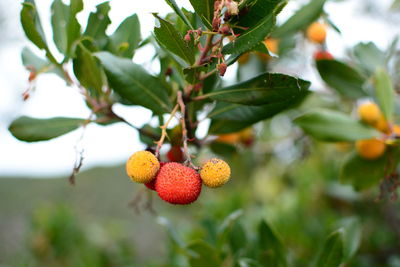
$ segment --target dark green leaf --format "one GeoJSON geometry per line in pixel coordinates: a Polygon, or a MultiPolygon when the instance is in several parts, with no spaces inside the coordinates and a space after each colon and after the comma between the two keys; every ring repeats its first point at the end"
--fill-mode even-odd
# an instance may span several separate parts
{"type": "Polygon", "coordinates": [[[210,99],[226,102],[248,105],[261,105],[285,102],[289,99],[296,99],[299,95],[303,95],[308,89],[311,83],[291,76],[275,73],[265,73],[251,79],[228,87],[215,90],[205,96],[212,98],[210,99]]]}
{"type": "Polygon", "coordinates": [[[46,39],[44,33],[37,10],[35,4],[34,0],[27,0],[23,3],[23,7],[20,14],[21,18],[21,23],[25,33],[29,40],[33,43],[40,49],[47,49],[46,39]]]}
{"type": "Polygon", "coordinates": [[[72,0],[70,6],[65,5],[61,0],[55,0],[51,6],[52,12],[51,23],[52,21],[53,37],[54,41],[59,51],[64,54],[68,56],[70,55],[70,50],[73,44],[80,36],[80,25],[76,18],[76,14],[83,9],[83,4],[82,0],[72,0]]]}
{"type": "Polygon", "coordinates": [[[106,30],[111,21],[108,15],[110,8],[109,2],[105,2],[100,4],[96,7],[97,9],[95,13],[93,11],[89,16],[88,21],[86,29],[84,33],[85,36],[89,36],[93,38],[100,49],[104,48],[108,42],[108,38],[106,34],[106,30]]]}
{"type": "Polygon", "coordinates": [[[211,151],[216,154],[223,156],[221,157],[229,158],[236,154],[237,152],[236,147],[230,144],[222,143],[217,141],[212,143],[211,142],[210,147],[211,151]]]}
{"type": "Polygon", "coordinates": [[[385,64],[385,55],[374,43],[370,42],[368,43],[360,43],[355,46],[353,50],[353,53],[355,57],[361,66],[361,68],[365,69],[367,74],[370,75],[374,73],[378,67],[383,67],[385,64]]]}
{"type": "Polygon", "coordinates": [[[340,179],[341,183],[347,184],[351,184],[356,190],[364,190],[377,185],[381,179],[383,179],[385,175],[385,168],[387,157],[385,156],[379,158],[375,160],[367,160],[362,158],[356,153],[352,153],[345,161],[340,174],[340,179]]]}
{"type": "Polygon", "coordinates": [[[110,44],[114,52],[118,55],[123,57],[132,58],[134,53],[134,50],[137,49],[141,40],[140,23],[137,15],[134,14],[123,21],[116,30],[110,38],[110,44]]]}
{"type": "Polygon", "coordinates": [[[190,2],[194,9],[196,13],[200,18],[204,24],[208,29],[212,29],[212,24],[214,9],[214,4],[215,0],[190,0],[190,2]]]}
{"type": "Polygon", "coordinates": [[[321,109],[318,109],[307,113],[295,119],[295,123],[301,127],[306,133],[319,140],[324,141],[331,141],[335,142],[340,141],[355,141],[361,139],[367,139],[377,137],[381,134],[374,129],[359,122],[346,114],[337,111],[321,109]]]}
{"type": "Polygon", "coordinates": [[[100,52],[95,54],[100,60],[106,72],[106,74],[112,88],[121,96],[133,104],[143,106],[150,109],[157,114],[162,114],[171,111],[172,105],[168,97],[167,90],[168,90],[160,80],[146,72],[141,66],[134,63],[131,60],[117,57],[107,52],[100,52]]]}
{"type": "Polygon", "coordinates": [[[259,233],[258,231],[259,238],[258,236],[259,247],[261,251],[261,255],[260,256],[261,262],[268,262],[272,266],[280,267],[281,266],[287,266],[285,250],[281,242],[273,231],[268,224],[264,221],[262,221],[259,226],[259,233]]]}
{"type": "Polygon", "coordinates": [[[236,132],[262,120],[269,118],[289,108],[296,106],[305,98],[309,91],[302,91],[294,97],[284,101],[258,106],[248,106],[230,103],[218,102],[215,107],[208,116],[212,120],[209,132],[213,134],[219,134],[236,132]]]}
{"type": "Polygon", "coordinates": [[[242,225],[238,222],[235,222],[233,226],[231,232],[230,230],[229,239],[229,244],[231,249],[234,254],[238,253],[241,250],[245,248],[247,244],[247,240],[246,233],[242,225]]]}
{"type": "Polygon", "coordinates": [[[328,85],[334,89],[340,94],[350,98],[355,99],[366,96],[366,94],[363,88],[364,83],[366,80],[357,70],[342,62],[334,60],[318,60],[316,62],[317,68],[321,77],[328,85]]]}
{"type": "Polygon", "coordinates": [[[382,68],[378,68],[376,72],[374,77],[375,93],[381,110],[386,119],[390,121],[392,120],[394,111],[395,103],[395,94],[392,82],[390,77],[387,71],[382,68]]]}
{"type": "Polygon", "coordinates": [[[148,124],[146,124],[140,129],[139,133],[139,137],[141,142],[147,145],[152,146],[154,145],[156,141],[158,141],[161,135],[161,130],[159,127],[155,128],[148,124]]]}
{"type": "Polygon", "coordinates": [[[343,261],[343,234],[342,230],[338,230],[330,235],[329,236],[325,242],[323,247],[318,256],[316,262],[315,267],[322,267],[320,266],[329,267],[339,267],[339,266],[343,261]]]}
{"type": "MultiPolygon", "coordinates": [[[[247,11],[246,15],[239,15],[238,25],[242,27],[249,28],[253,27],[256,25],[267,16],[273,14],[276,16],[279,11],[274,9],[278,8],[278,10],[280,6],[285,4],[286,1],[282,0],[267,0],[269,1],[261,0],[255,0],[245,4],[247,11]]],[[[244,7],[240,6],[241,10],[244,7]]],[[[232,20],[235,21],[235,16],[232,20]]]]}
{"type": "Polygon", "coordinates": [[[193,267],[216,266],[221,266],[221,261],[219,256],[217,250],[205,242],[200,240],[192,243],[187,246],[187,250],[188,249],[193,253],[190,253],[189,262],[190,266],[193,267]]]}
{"type": "Polygon", "coordinates": [[[22,141],[31,142],[42,141],[51,139],[62,135],[74,130],[81,126],[85,121],[84,119],[74,118],[57,117],[53,118],[45,119],[40,119],[23,116],[13,121],[9,127],[9,131],[11,132],[13,136],[22,141]]]}
{"type": "Polygon", "coordinates": [[[185,42],[181,34],[175,29],[174,25],[163,19],[154,14],[154,16],[158,19],[160,23],[160,27],[154,27],[154,33],[156,38],[159,44],[164,47],[190,64],[194,64],[194,52],[193,48],[189,46],[187,42],[185,42]]]}
{"type": "Polygon", "coordinates": [[[88,89],[91,94],[95,96],[99,96],[102,94],[103,88],[106,84],[106,80],[104,71],[99,63],[97,58],[93,56],[91,52],[81,42],[77,44],[75,52],[76,56],[73,61],[73,67],[74,73],[81,85],[88,89]]]}
{"type": "Polygon", "coordinates": [[[325,4],[326,0],[311,0],[308,4],[304,6],[299,10],[295,12],[293,16],[289,18],[286,22],[279,27],[273,32],[272,36],[276,38],[280,38],[294,33],[298,31],[306,29],[308,25],[318,19],[322,12],[324,4],[325,4]]]}
{"type": "Polygon", "coordinates": [[[246,31],[240,36],[223,47],[222,53],[227,54],[238,54],[246,52],[251,50],[255,47],[268,36],[275,24],[275,17],[272,13],[262,19],[255,25],[246,31]]]}
{"type": "Polygon", "coordinates": [[[187,17],[185,15],[179,7],[175,1],[176,0],[165,0],[168,5],[171,6],[171,7],[175,12],[189,28],[193,30],[194,28],[191,24],[187,17]]]}

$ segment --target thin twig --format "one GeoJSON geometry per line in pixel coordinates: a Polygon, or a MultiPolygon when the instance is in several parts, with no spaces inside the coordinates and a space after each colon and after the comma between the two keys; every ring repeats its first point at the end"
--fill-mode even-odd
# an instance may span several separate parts
{"type": "MultiPolygon", "coordinates": [[[[172,111],[169,118],[165,124],[161,126],[160,127],[162,131],[160,139],[156,142],[157,144],[156,153],[155,151],[155,155],[158,159],[160,151],[162,145],[163,145],[165,138],[167,135],[167,128],[172,119],[175,115],[179,107],[179,105],[177,104],[172,111]]],[[[180,92],[179,90],[178,94],[180,92]]]]}

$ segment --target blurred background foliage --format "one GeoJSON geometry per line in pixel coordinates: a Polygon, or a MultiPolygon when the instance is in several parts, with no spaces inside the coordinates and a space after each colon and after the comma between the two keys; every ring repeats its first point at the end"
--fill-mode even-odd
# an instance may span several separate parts
{"type": "MultiPolygon", "coordinates": [[[[270,120],[259,123],[253,127],[250,142],[225,142],[217,141],[201,151],[196,160],[199,162],[214,155],[222,157],[230,163],[233,175],[232,181],[219,190],[205,189],[198,201],[190,206],[173,206],[155,199],[155,193],[146,191],[144,186],[133,184],[126,176],[124,166],[97,168],[81,172],[77,178],[77,187],[70,187],[65,179],[30,179],[23,177],[0,177],[0,266],[234,266],[339,266],[370,266],[395,267],[400,266],[400,232],[399,203],[379,198],[380,191],[377,186],[362,192],[355,191],[351,185],[342,185],[338,179],[344,159],[352,153],[354,145],[350,143],[324,143],[303,135],[301,131],[292,121],[299,114],[314,107],[324,107],[343,111],[349,114],[354,112],[355,102],[323,88],[321,92],[309,96],[301,107],[279,114],[270,120]],[[336,236],[341,236],[340,243],[336,236]]],[[[248,63],[238,68],[237,80],[245,80],[267,70],[278,70],[303,54],[302,47],[293,50],[295,43],[305,42],[303,35],[296,35],[294,39],[283,40],[279,49],[280,59],[266,59],[251,53],[248,63]]],[[[348,61],[357,61],[349,49],[348,61]]],[[[367,75],[371,75],[371,69],[361,69],[367,75]]]]}

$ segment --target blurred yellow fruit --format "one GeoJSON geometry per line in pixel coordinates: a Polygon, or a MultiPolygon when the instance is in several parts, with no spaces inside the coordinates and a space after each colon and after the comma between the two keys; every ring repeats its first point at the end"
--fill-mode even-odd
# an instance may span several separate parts
{"type": "Polygon", "coordinates": [[[385,144],[383,141],[376,139],[370,139],[366,140],[358,140],[356,143],[356,149],[358,153],[362,158],[370,160],[376,159],[380,157],[384,154],[385,150],[385,144]]]}
{"type": "Polygon", "coordinates": [[[267,38],[264,42],[265,45],[269,51],[275,54],[278,54],[279,48],[279,40],[277,39],[271,38],[267,38]]]}
{"type": "Polygon", "coordinates": [[[335,142],[335,147],[338,151],[342,152],[346,152],[350,149],[351,145],[350,143],[346,142],[337,142],[336,144],[335,142]]]}
{"type": "Polygon", "coordinates": [[[398,136],[400,136],[400,125],[394,125],[393,128],[393,133],[398,136]]]}
{"type": "Polygon", "coordinates": [[[257,56],[261,61],[265,63],[268,62],[271,57],[267,54],[263,53],[256,51],[258,52],[255,52],[257,56]]]}
{"type": "Polygon", "coordinates": [[[390,134],[390,126],[388,122],[384,117],[385,116],[381,115],[376,123],[375,123],[374,127],[380,131],[386,134],[390,134]]]}
{"type": "Polygon", "coordinates": [[[307,37],[310,41],[318,43],[322,43],[325,41],[327,33],[326,30],[326,25],[322,23],[318,22],[314,22],[308,27],[306,33],[307,37]]]}
{"type": "Polygon", "coordinates": [[[376,104],[372,102],[368,102],[361,104],[358,108],[358,113],[361,120],[371,125],[375,125],[377,123],[381,116],[381,112],[377,104],[376,104]]]}
{"type": "Polygon", "coordinates": [[[240,138],[240,142],[246,146],[251,146],[254,141],[254,135],[253,128],[249,127],[239,132],[240,138]]]}
{"type": "Polygon", "coordinates": [[[230,144],[235,144],[239,142],[240,140],[240,134],[238,133],[229,133],[231,134],[227,134],[219,135],[219,136],[216,141],[218,142],[230,144]]]}
{"type": "Polygon", "coordinates": [[[250,56],[250,54],[249,53],[245,53],[239,57],[238,62],[240,65],[246,64],[249,60],[250,56]]]}

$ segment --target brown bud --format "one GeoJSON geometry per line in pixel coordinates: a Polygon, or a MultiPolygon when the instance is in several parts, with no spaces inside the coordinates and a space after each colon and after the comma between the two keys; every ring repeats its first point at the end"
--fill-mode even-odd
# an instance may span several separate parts
{"type": "Polygon", "coordinates": [[[171,67],[168,67],[165,72],[166,77],[167,76],[170,76],[171,75],[173,71],[171,67]]]}
{"type": "Polygon", "coordinates": [[[221,19],[219,17],[215,17],[213,20],[212,25],[214,31],[218,31],[219,27],[220,27],[221,19]]]}
{"type": "Polygon", "coordinates": [[[217,65],[217,70],[218,68],[219,74],[220,76],[224,76],[225,72],[226,72],[227,66],[225,63],[222,63],[217,65]]]}
{"type": "Polygon", "coordinates": [[[222,26],[219,30],[219,33],[224,34],[229,34],[230,32],[230,27],[227,25],[222,26]]]}
{"type": "Polygon", "coordinates": [[[36,78],[36,73],[32,71],[31,71],[28,78],[28,81],[31,82],[36,78]]]}

